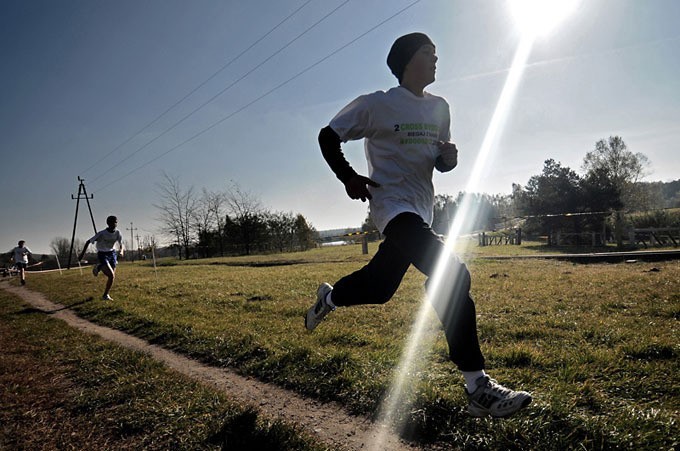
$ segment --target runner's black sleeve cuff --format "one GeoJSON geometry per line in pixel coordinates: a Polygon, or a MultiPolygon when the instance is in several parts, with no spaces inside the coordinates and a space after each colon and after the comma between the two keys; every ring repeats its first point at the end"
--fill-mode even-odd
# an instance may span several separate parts
{"type": "Polygon", "coordinates": [[[356,173],[345,158],[341,148],[341,140],[337,133],[329,126],[325,126],[319,133],[318,139],[322,154],[327,163],[340,181],[344,184],[352,177],[357,174],[356,173]]]}

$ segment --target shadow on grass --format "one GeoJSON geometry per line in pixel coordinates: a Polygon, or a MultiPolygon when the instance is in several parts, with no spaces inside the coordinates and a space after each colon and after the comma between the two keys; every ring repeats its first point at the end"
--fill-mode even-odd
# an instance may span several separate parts
{"type": "Polygon", "coordinates": [[[311,263],[307,261],[293,261],[288,260],[284,261],[264,261],[256,262],[252,261],[248,262],[212,262],[208,265],[221,265],[225,266],[246,267],[267,267],[288,266],[300,264],[311,263]]]}
{"type": "Polygon", "coordinates": [[[305,436],[298,434],[298,429],[287,425],[280,421],[263,421],[259,419],[257,411],[249,407],[244,412],[228,414],[220,430],[208,437],[208,444],[219,446],[221,450],[238,451],[249,451],[262,449],[273,450],[313,450],[321,448],[314,446],[305,436]]]}
{"type": "Polygon", "coordinates": [[[93,301],[94,299],[91,295],[83,300],[77,301],[67,305],[64,305],[63,307],[49,311],[45,312],[48,313],[55,313],[64,310],[70,309],[93,301]]]}
{"type": "Polygon", "coordinates": [[[18,315],[25,315],[37,313],[46,313],[45,311],[38,309],[34,307],[27,307],[15,313],[18,315]]]}
{"type": "Polygon", "coordinates": [[[44,310],[34,307],[27,307],[17,312],[17,314],[21,315],[37,313],[48,314],[52,314],[56,313],[60,311],[67,310],[78,306],[83,305],[94,300],[92,296],[85,298],[85,299],[68,304],[56,309],[50,310],[44,310]]]}

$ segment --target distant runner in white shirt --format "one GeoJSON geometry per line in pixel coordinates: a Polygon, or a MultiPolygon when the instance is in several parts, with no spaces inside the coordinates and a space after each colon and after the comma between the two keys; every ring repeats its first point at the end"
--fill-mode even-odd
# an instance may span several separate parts
{"type": "Polygon", "coordinates": [[[26,285],[25,273],[29,261],[27,256],[32,255],[31,250],[25,246],[25,240],[20,240],[17,247],[16,247],[11,251],[13,259],[18,270],[20,275],[21,285],[26,285]]]}
{"type": "Polygon", "coordinates": [[[115,271],[117,264],[117,254],[114,246],[118,242],[121,258],[124,254],[124,248],[122,242],[122,236],[119,230],[116,229],[118,221],[116,216],[109,216],[106,221],[108,227],[98,232],[91,238],[87,240],[78,260],[82,260],[89,244],[96,243],[98,262],[93,268],[93,275],[96,277],[101,270],[107,277],[107,281],[104,293],[102,297],[103,300],[113,300],[109,295],[115,276],[115,271]]]}

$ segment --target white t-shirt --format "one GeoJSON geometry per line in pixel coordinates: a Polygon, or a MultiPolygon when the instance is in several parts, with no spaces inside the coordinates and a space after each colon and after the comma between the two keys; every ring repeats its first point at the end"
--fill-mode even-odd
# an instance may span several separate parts
{"type": "Polygon", "coordinates": [[[436,158],[440,155],[437,141],[450,141],[450,117],[449,106],[445,99],[425,92],[422,98],[402,87],[395,87],[386,92],[380,91],[358,97],[343,109],[331,120],[330,125],[343,142],[365,138],[364,144],[370,178],[382,186],[376,188],[368,186],[371,195],[370,208],[373,221],[382,233],[390,220],[401,213],[408,212],[416,213],[426,222],[431,225],[433,217],[434,191],[432,176],[436,158]]]}
{"type": "Polygon", "coordinates": [[[29,248],[25,247],[20,247],[18,246],[13,249],[13,258],[16,263],[22,262],[24,263],[28,263],[28,255],[32,253],[29,248]]]}
{"type": "Polygon", "coordinates": [[[102,252],[108,252],[114,250],[114,245],[117,241],[122,250],[122,236],[119,230],[116,229],[114,232],[109,232],[107,228],[103,230],[99,231],[96,235],[89,239],[90,243],[96,242],[96,247],[97,251],[102,252]]]}

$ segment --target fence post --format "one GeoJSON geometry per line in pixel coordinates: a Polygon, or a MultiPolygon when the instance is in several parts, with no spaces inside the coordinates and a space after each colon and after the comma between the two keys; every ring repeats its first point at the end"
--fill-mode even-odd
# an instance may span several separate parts
{"type": "Polygon", "coordinates": [[[362,254],[364,254],[364,255],[368,254],[368,240],[367,235],[363,235],[362,240],[362,254]]]}

